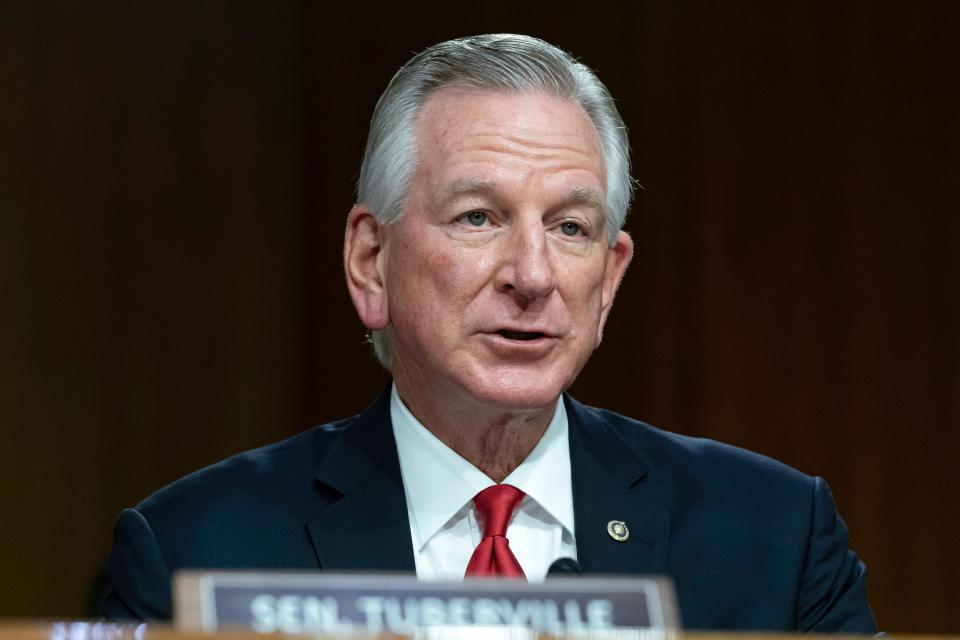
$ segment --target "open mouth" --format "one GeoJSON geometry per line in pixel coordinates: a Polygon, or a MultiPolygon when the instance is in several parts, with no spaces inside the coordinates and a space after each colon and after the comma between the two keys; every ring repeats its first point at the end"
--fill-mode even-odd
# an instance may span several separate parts
{"type": "Polygon", "coordinates": [[[526,332],[506,330],[500,330],[496,333],[510,340],[529,341],[546,337],[546,334],[539,332],[526,332]]]}

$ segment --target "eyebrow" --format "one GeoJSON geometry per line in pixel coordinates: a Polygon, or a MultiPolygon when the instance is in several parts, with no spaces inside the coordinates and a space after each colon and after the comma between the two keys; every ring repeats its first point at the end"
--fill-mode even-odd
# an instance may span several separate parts
{"type": "Polygon", "coordinates": [[[445,200],[449,200],[462,195],[493,195],[497,190],[497,186],[495,182],[473,178],[459,178],[452,183],[445,193],[445,200]]]}
{"type": "MultiPolygon", "coordinates": [[[[498,187],[496,182],[474,178],[459,178],[452,183],[444,195],[443,201],[447,202],[461,195],[484,195],[491,196],[496,194],[498,187]]],[[[569,191],[564,201],[564,205],[583,205],[595,209],[601,216],[605,214],[606,208],[605,198],[598,190],[590,187],[575,187],[569,191]]]]}
{"type": "Polygon", "coordinates": [[[595,209],[602,217],[605,213],[606,209],[605,197],[597,190],[589,187],[578,187],[569,191],[566,201],[572,204],[578,204],[588,206],[595,209]]]}

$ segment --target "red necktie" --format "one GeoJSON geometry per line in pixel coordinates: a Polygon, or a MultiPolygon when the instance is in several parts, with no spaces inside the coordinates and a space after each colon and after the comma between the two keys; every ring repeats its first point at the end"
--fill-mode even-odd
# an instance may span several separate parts
{"type": "Polygon", "coordinates": [[[516,507],[525,495],[522,491],[510,485],[501,484],[491,486],[477,494],[474,500],[483,528],[483,537],[470,559],[464,577],[485,576],[496,576],[525,578],[525,574],[509,546],[509,542],[505,536],[508,523],[516,507]]]}

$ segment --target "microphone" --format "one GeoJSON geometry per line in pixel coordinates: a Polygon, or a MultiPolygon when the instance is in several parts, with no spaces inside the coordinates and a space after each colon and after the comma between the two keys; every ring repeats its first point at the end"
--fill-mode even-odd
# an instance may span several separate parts
{"type": "Polygon", "coordinates": [[[572,576],[577,576],[582,574],[582,568],[576,560],[568,557],[561,557],[554,561],[549,568],[546,577],[548,579],[557,577],[572,576]]]}

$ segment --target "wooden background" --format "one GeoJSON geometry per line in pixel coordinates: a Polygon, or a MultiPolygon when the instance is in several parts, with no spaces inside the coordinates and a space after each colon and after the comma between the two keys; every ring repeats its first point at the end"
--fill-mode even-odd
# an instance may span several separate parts
{"type": "Polygon", "coordinates": [[[872,603],[887,631],[960,632],[956,607],[960,565],[960,481],[955,470],[960,442],[960,212],[957,201],[960,144],[956,2],[484,3],[465,10],[437,2],[332,7],[310,2],[183,2],[124,3],[14,2],[0,5],[0,561],[0,616],[84,616],[116,512],[191,469],[363,408],[386,380],[367,352],[343,284],[339,251],[368,122],[375,100],[394,71],[415,51],[448,37],[493,31],[526,32],[546,38],[580,55],[610,87],[631,130],[636,175],[644,187],[627,222],[638,248],[601,349],[573,388],[579,398],[679,431],[748,446],[828,479],[852,531],[852,543],[869,566],[872,603]]]}

